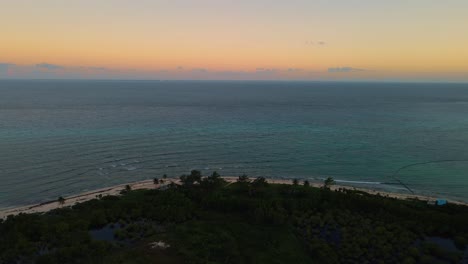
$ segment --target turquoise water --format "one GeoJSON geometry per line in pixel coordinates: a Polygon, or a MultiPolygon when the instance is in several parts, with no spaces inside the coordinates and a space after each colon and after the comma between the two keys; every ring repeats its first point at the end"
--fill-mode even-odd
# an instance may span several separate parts
{"type": "Polygon", "coordinates": [[[248,82],[70,81],[10,81],[2,80],[0,87],[0,208],[35,203],[102,187],[161,176],[165,173],[175,177],[194,169],[199,169],[207,173],[216,170],[223,175],[241,175],[312,179],[320,179],[331,175],[342,183],[399,192],[408,192],[396,179],[409,186],[414,192],[468,201],[468,84],[348,83],[294,82],[248,82]],[[416,164],[400,171],[392,176],[400,167],[416,164]]]}

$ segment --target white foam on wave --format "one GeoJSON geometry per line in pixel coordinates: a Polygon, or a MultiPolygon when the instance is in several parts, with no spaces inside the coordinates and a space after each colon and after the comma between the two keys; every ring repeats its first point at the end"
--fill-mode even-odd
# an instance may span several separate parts
{"type": "Polygon", "coordinates": [[[381,182],[365,181],[359,181],[343,180],[334,180],[335,182],[342,183],[346,183],[363,184],[373,184],[378,185],[383,183],[381,182]]]}
{"type": "MultiPolygon", "coordinates": [[[[381,182],[367,181],[363,181],[345,180],[333,178],[334,182],[339,183],[359,184],[377,185],[382,185],[386,183],[381,182]]],[[[318,181],[322,181],[326,180],[326,178],[320,177],[314,177],[313,179],[318,181]]]]}
{"type": "MultiPolygon", "coordinates": [[[[333,180],[337,183],[346,184],[354,185],[352,184],[359,185],[380,185],[379,189],[380,188],[387,189],[404,190],[407,190],[407,188],[399,186],[401,185],[396,183],[395,184],[383,182],[365,181],[342,180],[338,179],[335,179],[333,180]]],[[[316,178],[318,180],[324,180],[326,179],[316,178]]]]}

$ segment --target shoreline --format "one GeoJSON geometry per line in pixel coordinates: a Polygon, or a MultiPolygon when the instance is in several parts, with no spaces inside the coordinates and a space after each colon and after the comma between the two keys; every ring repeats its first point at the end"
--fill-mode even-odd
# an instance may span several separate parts
{"type": "MultiPolygon", "coordinates": [[[[153,180],[146,180],[135,182],[122,184],[90,191],[79,194],[66,197],[64,203],[60,204],[58,200],[54,200],[35,204],[4,209],[0,209],[0,219],[4,219],[10,215],[17,215],[21,213],[29,214],[34,213],[44,213],[56,209],[64,207],[69,207],[79,203],[88,201],[96,198],[100,195],[104,196],[115,195],[120,195],[120,192],[125,189],[126,185],[130,186],[132,190],[139,190],[143,189],[147,190],[152,189],[159,189],[170,184],[171,183],[180,184],[180,179],[168,178],[164,184],[154,184],[153,180]]],[[[344,189],[361,191],[373,195],[380,195],[385,197],[398,199],[402,200],[415,199],[422,201],[436,201],[437,197],[415,194],[408,194],[383,191],[375,189],[350,186],[346,185],[335,184],[331,186],[330,190],[334,190],[342,188],[344,189]]],[[[293,179],[282,179],[266,178],[267,182],[273,184],[287,184],[291,185],[293,179]]],[[[230,184],[235,182],[239,177],[227,176],[221,177],[230,184]]],[[[460,205],[468,206],[468,203],[454,200],[447,199],[448,203],[460,205]]],[[[318,188],[323,186],[323,183],[311,181],[309,186],[318,188]]],[[[303,185],[303,181],[300,181],[299,185],[303,185]]]]}

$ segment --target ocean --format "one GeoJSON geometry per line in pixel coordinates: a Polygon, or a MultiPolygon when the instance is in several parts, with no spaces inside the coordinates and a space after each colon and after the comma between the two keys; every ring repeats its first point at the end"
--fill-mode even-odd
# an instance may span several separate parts
{"type": "Polygon", "coordinates": [[[0,80],[0,208],[4,208],[42,202],[99,188],[162,176],[177,177],[195,168],[206,174],[216,171],[225,176],[241,175],[320,180],[330,176],[339,183],[403,193],[409,192],[404,185],[416,193],[459,200],[468,201],[468,84],[301,82],[195,81],[75,81],[49,80],[0,80]]]}

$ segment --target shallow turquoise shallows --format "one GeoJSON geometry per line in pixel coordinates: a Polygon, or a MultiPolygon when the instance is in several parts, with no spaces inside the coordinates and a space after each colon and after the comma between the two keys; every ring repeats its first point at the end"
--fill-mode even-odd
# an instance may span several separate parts
{"type": "Polygon", "coordinates": [[[397,192],[409,192],[399,181],[416,193],[468,201],[468,84],[349,83],[295,82],[117,81],[13,81],[2,80],[0,86],[0,208],[41,202],[98,188],[162,176],[176,177],[193,169],[200,169],[206,174],[215,170],[226,176],[240,175],[294,178],[317,180],[332,176],[340,183],[397,192]]]}

